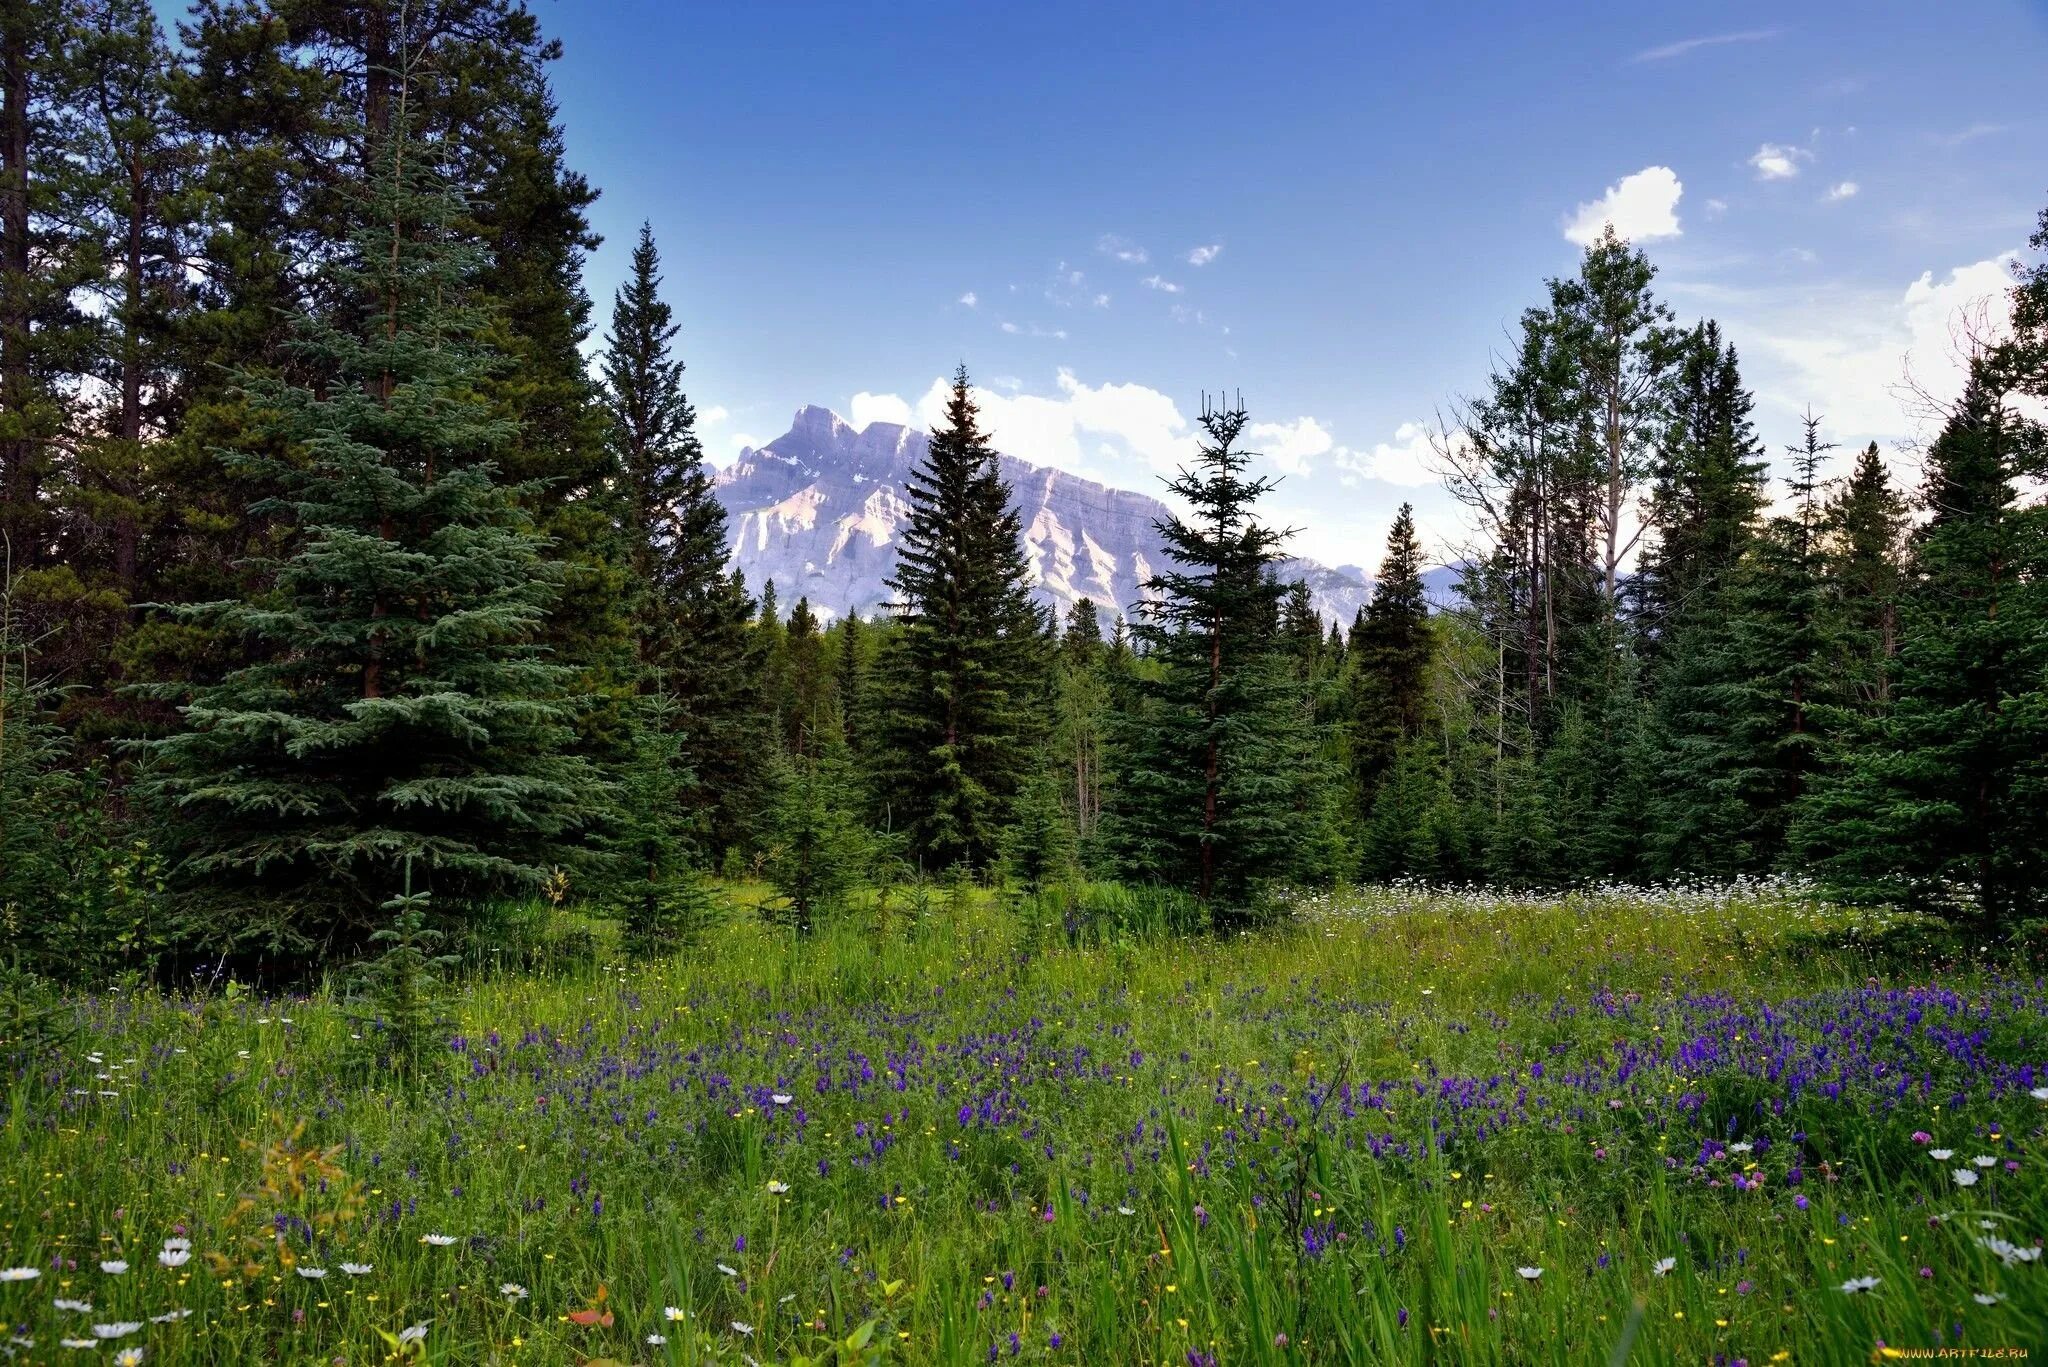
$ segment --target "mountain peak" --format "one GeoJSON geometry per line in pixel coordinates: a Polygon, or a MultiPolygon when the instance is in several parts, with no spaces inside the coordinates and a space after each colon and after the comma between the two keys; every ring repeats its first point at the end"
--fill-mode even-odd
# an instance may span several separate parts
{"type": "MultiPolygon", "coordinates": [[[[928,451],[928,434],[921,428],[877,421],[858,431],[829,408],[808,404],[796,410],[789,432],[721,472],[714,488],[727,511],[731,560],[755,588],[772,579],[783,602],[806,596],[813,607],[833,615],[873,613],[896,597],[886,584],[894,571],[901,529],[910,514],[904,484],[928,451]]],[[[1130,613],[1144,597],[1144,584],[1168,562],[1156,523],[1168,516],[1167,506],[1149,495],[1104,486],[1004,454],[1002,471],[1011,488],[1036,597],[1061,614],[1078,598],[1089,597],[1107,614],[1130,613]]],[[[1278,567],[1284,578],[1305,580],[1322,615],[1347,624],[1370,592],[1363,578],[1304,560],[1289,560],[1278,567]]]]}

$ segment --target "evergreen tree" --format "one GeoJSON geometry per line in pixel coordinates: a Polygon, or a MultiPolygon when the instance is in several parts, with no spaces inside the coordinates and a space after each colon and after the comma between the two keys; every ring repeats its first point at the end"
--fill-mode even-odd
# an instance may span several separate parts
{"type": "Polygon", "coordinates": [[[717,848],[737,838],[759,788],[758,675],[747,625],[754,608],[736,572],[727,572],[726,516],[714,490],[694,428],[695,414],[682,388],[684,365],[672,352],[679,329],[661,293],[659,256],[650,228],[643,225],[627,281],[618,291],[601,367],[618,483],[614,497],[629,575],[628,616],[647,688],[658,688],[675,702],[667,718],[678,734],[679,755],[698,780],[680,799],[700,847],[717,848]]]}
{"type": "Polygon", "coordinates": [[[1825,724],[1838,704],[1837,617],[1827,576],[1819,469],[1829,447],[1818,437],[1818,418],[1807,417],[1803,444],[1792,448],[1791,510],[1769,522],[1745,559],[1714,599],[1714,625],[1687,636],[1688,657],[1676,666],[1664,713],[1670,760],[1663,768],[1660,836],[1669,867],[1721,874],[1765,870],[1781,860],[1793,811],[1822,766],[1827,740],[1825,724]]]}
{"type": "Polygon", "coordinates": [[[848,768],[844,746],[826,734],[805,739],[793,754],[774,763],[774,795],[767,809],[765,873],[781,899],[770,914],[808,936],[815,928],[819,919],[842,906],[848,894],[865,879],[873,845],[858,818],[860,796],[848,768]]]}
{"type": "Polygon", "coordinates": [[[1099,618],[1093,601],[1083,597],[1070,607],[1054,673],[1054,722],[1049,750],[1068,773],[1067,796],[1075,838],[1084,847],[1094,840],[1103,809],[1106,780],[1105,755],[1113,705],[1109,680],[1109,651],[1101,637],[1099,618]]]}
{"type": "Polygon", "coordinates": [[[1287,533],[1257,521],[1253,510],[1273,481],[1247,475],[1252,456],[1236,446],[1250,420],[1242,407],[1205,408],[1201,421],[1206,438],[1192,466],[1169,483],[1169,490],[1193,510],[1192,522],[1173,516],[1156,524],[1171,564],[1147,583],[1148,604],[1132,633],[1144,652],[1146,669],[1132,676],[1136,704],[1122,722],[1116,816],[1119,857],[1128,873],[1192,888],[1221,927],[1241,923],[1263,885],[1290,874],[1298,854],[1296,822],[1303,795],[1304,722],[1299,689],[1278,637],[1278,607],[1286,592],[1271,572],[1287,533]]]}
{"type": "Polygon", "coordinates": [[[181,731],[153,743],[149,791],[176,841],[193,936],[223,947],[297,953],[362,941],[402,865],[416,868],[443,914],[472,914],[490,899],[539,887],[552,865],[580,863],[576,847],[605,797],[589,763],[568,752],[570,716],[557,701],[566,667],[546,660],[537,644],[557,578],[526,512],[494,462],[514,428],[479,399],[480,381],[498,361],[477,339],[484,324],[468,294],[478,254],[452,231],[460,203],[422,164],[433,148],[411,137],[402,106],[347,251],[327,265],[333,312],[301,318],[298,348],[325,378],[319,387],[248,377],[249,403],[275,427],[270,441],[305,452],[302,465],[247,452],[285,492],[268,508],[290,532],[271,595],[193,612],[260,644],[258,657],[195,693],[181,731]]]}
{"type": "Polygon", "coordinates": [[[835,657],[833,689],[837,708],[849,754],[858,765],[866,738],[864,723],[866,671],[866,632],[858,612],[850,612],[839,630],[839,646],[835,657]]]}
{"type": "Polygon", "coordinates": [[[1350,739],[1351,777],[1361,818],[1372,813],[1380,780],[1392,765],[1398,748],[1420,733],[1433,643],[1422,577],[1422,552],[1415,531],[1411,504],[1402,504],[1392,525],[1372,598],[1360,612],[1351,641],[1350,739]]]}
{"type": "Polygon", "coordinates": [[[785,635],[788,669],[788,684],[783,722],[784,747],[795,755],[822,741],[828,731],[843,736],[844,728],[832,704],[832,680],[828,664],[825,640],[806,596],[799,598],[789,617],[785,635]]]}
{"type": "Polygon", "coordinates": [[[1740,560],[1753,537],[1766,502],[1766,466],[1751,423],[1752,397],[1742,385],[1735,349],[1722,343],[1717,325],[1710,320],[1696,327],[1681,348],[1673,391],[1670,422],[1655,454],[1649,517],[1655,531],[1632,582],[1633,625],[1643,656],[1653,663],[1740,560]]]}
{"type": "Polygon", "coordinates": [[[2006,928],[2043,912],[2048,870],[2048,707],[2042,703],[2048,670],[2048,511],[2019,497],[2016,484],[2048,467],[2042,430],[2013,412],[1998,387],[2009,375],[1980,359],[1927,458],[1922,502],[1929,516],[1915,534],[1891,698],[1879,741],[1861,749],[1803,812],[1802,844],[1851,895],[1888,897],[2006,928]]]}
{"type": "Polygon", "coordinates": [[[1850,702],[1860,714],[1882,712],[1889,702],[1891,665],[1897,649],[1899,600],[1904,581],[1903,548],[1908,517],[1905,501],[1893,487],[1875,441],[1859,455],[1854,472],[1828,506],[1826,516],[1827,572],[1839,604],[1843,686],[1850,702]]]}
{"type": "Polygon", "coordinates": [[[906,834],[911,857],[924,868],[985,867],[996,854],[1012,801],[1029,769],[1047,663],[1042,612],[1031,599],[1020,525],[962,367],[955,375],[943,425],[931,432],[928,455],[906,484],[910,512],[893,578],[898,623],[884,661],[886,696],[877,740],[888,767],[878,779],[890,797],[892,823],[906,834]]]}

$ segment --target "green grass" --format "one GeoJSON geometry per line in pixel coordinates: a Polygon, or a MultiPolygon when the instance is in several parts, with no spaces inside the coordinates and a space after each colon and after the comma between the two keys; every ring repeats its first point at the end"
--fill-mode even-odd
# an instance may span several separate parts
{"type": "Polygon", "coordinates": [[[411,1079],[376,1066],[376,1028],[326,992],[293,999],[114,992],[67,1001],[49,1059],[14,1080],[0,1169],[0,1265],[41,1268],[37,1280],[0,1283],[0,1314],[48,1361],[97,1323],[144,1322],[100,1352],[142,1344],[151,1363],[578,1362],[832,1361],[1275,1362],[1863,1362],[1879,1349],[2048,1345],[2048,1267],[2024,1259],[2048,1228],[2037,1152],[2048,1117],[2048,992],[2037,978],[1952,952],[1943,938],[1770,887],[1521,899],[1383,888],[1305,900],[1290,924],[1232,940],[1174,939],[1021,922],[986,899],[866,902],[806,943],[740,915],[693,952],[657,964],[613,962],[602,922],[566,937],[598,960],[561,962],[536,934],[518,972],[478,973],[448,991],[452,1046],[411,1079]],[[165,1268],[157,1252],[170,1236],[190,1239],[191,1261],[165,1268]]]}

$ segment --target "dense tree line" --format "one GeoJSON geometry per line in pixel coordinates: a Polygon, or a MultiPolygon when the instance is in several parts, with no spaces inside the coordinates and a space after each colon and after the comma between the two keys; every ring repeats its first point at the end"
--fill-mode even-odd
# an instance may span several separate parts
{"type": "Polygon", "coordinates": [[[775,914],[804,930],[864,886],[980,878],[1039,896],[1096,878],[1183,889],[1217,927],[1248,923],[1285,887],[1400,877],[1520,883],[1812,870],[1846,891],[2011,928],[2042,916],[2048,842],[2048,441],[2017,401],[2048,396],[2048,266],[2016,281],[2013,336],[1980,349],[1914,490],[1895,486],[1878,449],[1833,454],[1810,419],[1773,479],[1734,348],[1710,319],[1686,327],[1657,296],[1649,260],[1610,233],[1521,316],[1511,349],[1441,443],[1445,477],[1477,529],[1450,602],[1424,597],[1425,552],[1409,508],[1393,519],[1371,600],[1348,625],[1323,622],[1305,586],[1276,577],[1287,533],[1266,520],[1242,404],[1207,404],[1163,534],[1169,557],[1136,603],[1039,607],[1002,472],[963,367],[914,481],[888,613],[840,621],[732,572],[652,228],[643,228],[596,349],[583,275],[594,189],[567,165],[546,73],[557,51],[519,0],[201,0],[173,36],[143,0],[0,5],[0,907],[17,965],[86,972],[231,959],[289,973],[364,951],[399,904],[485,944],[521,902],[572,898],[615,915],[635,948],[684,944],[714,911],[711,880],[768,882],[775,914]]]}

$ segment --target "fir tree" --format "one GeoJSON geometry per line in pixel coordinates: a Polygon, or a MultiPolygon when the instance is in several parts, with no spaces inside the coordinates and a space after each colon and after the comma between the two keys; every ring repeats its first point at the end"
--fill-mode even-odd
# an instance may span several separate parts
{"type": "Polygon", "coordinates": [[[996,854],[1012,801],[1028,772],[1046,668],[1043,614],[1031,598],[1019,522],[962,367],[955,375],[943,425],[932,431],[926,458],[906,484],[910,513],[893,579],[898,621],[885,657],[886,693],[878,743],[889,767],[878,780],[890,795],[891,823],[906,834],[911,857],[925,869],[985,867],[996,854]]]}
{"type": "Polygon", "coordinates": [[[412,866],[444,915],[472,915],[490,899],[539,887],[553,865],[579,863],[576,847],[604,795],[589,763],[567,752],[570,716],[557,701],[566,673],[536,647],[557,579],[517,495],[494,463],[514,427],[479,400],[479,382],[498,360],[477,341],[482,324],[467,289],[478,257],[451,229],[460,205],[422,163],[432,149],[411,137],[401,114],[347,251],[329,266],[334,313],[301,318],[298,349],[324,380],[318,387],[249,377],[249,402],[275,426],[270,440],[305,451],[303,465],[247,452],[285,492],[267,508],[290,532],[271,596],[216,604],[192,613],[261,645],[257,658],[196,692],[180,732],[153,743],[150,791],[176,842],[194,936],[227,947],[300,953],[359,942],[393,892],[393,868],[412,866]]]}
{"type": "Polygon", "coordinates": [[[1361,818],[1372,812],[1379,782],[1392,764],[1397,750],[1421,731],[1432,642],[1422,575],[1422,551],[1415,532],[1411,505],[1403,503],[1392,525],[1371,600],[1359,613],[1349,650],[1352,673],[1349,725],[1352,781],[1361,818]]]}
{"type": "Polygon", "coordinates": [[[698,780],[681,797],[681,815],[691,818],[694,842],[707,851],[736,839],[751,810],[761,779],[758,739],[759,677],[747,625],[754,608],[736,572],[726,570],[726,518],[702,458],[692,407],[681,385],[685,364],[672,353],[679,328],[661,294],[660,259],[650,227],[643,225],[628,279],[618,292],[601,368],[618,484],[614,498],[630,581],[628,614],[646,689],[659,689],[675,702],[667,721],[677,732],[679,756],[698,780]]]}
{"type": "Polygon", "coordinates": [[[1752,398],[1742,384],[1735,349],[1722,343],[1717,325],[1709,320],[1696,327],[1682,347],[1673,388],[1671,419],[1655,455],[1649,517],[1655,531],[1632,583],[1633,623],[1643,656],[1652,663],[1739,562],[1754,535],[1766,501],[1766,467],[1751,422],[1752,398]]]}
{"type": "Polygon", "coordinates": [[[1287,533],[1255,520],[1254,507],[1273,481],[1247,475],[1252,456],[1236,446],[1250,419],[1241,407],[1205,408],[1201,422],[1206,437],[1192,466],[1169,483],[1169,490],[1194,510],[1191,522],[1174,516],[1157,523],[1171,565],[1147,582],[1148,605],[1132,632],[1144,651],[1146,670],[1133,676],[1134,706],[1122,723],[1116,816],[1118,853],[1128,873],[1192,888],[1221,927],[1240,923],[1250,912],[1262,886],[1293,871],[1304,778],[1301,695],[1278,637],[1278,611],[1285,591],[1271,572],[1287,533]]]}
{"type": "Polygon", "coordinates": [[[1922,501],[1929,517],[1915,534],[1889,712],[1879,741],[1860,749],[1803,813],[1802,843],[1848,894],[1888,897],[1974,919],[2001,930],[2042,912],[2048,869],[2048,711],[2042,704],[2048,646],[2048,511],[2020,499],[2015,483],[2048,465],[2042,430],[2013,412],[1996,386],[2006,378],[1981,359],[1928,455],[1922,501]]]}
{"type": "Polygon", "coordinates": [[[801,935],[809,935],[823,917],[842,906],[848,894],[866,878],[873,851],[872,842],[859,820],[859,794],[848,768],[844,747],[828,734],[806,739],[794,754],[774,763],[774,795],[767,809],[765,871],[780,900],[769,909],[771,917],[790,925],[801,935]]]}
{"type": "Polygon", "coordinates": [[[1791,815],[1822,766],[1829,720],[1838,701],[1836,620],[1827,577],[1819,469],[1829,446],[1818,439],[1818,418],[1807,417],[1803,444],[1792,448],[1791,510],[1769,522],[1746,558],[1715,598],[1713,628],[1695,631],[1687,640],[1688,657],[1677,666],[1663,712],[1670,758],[1663,771],[1660,835],[1669,867],[1721,874],[1767,870],[1783,856],[1791,815]]]}
{"type": "Polygon", "coordinates": [[[1875,441],[1860,454],[1851,476],[1828,505],[1826,517],[1827,571],[1839,604],[1844,688],[1857,711],[1867,714],[1884,711],[1889,699],[1891,664],[1897,650],[1899,601],[1904,581],[1903,549],[1907,522],[1906,502],[1892,485],[1875,441]]]}

